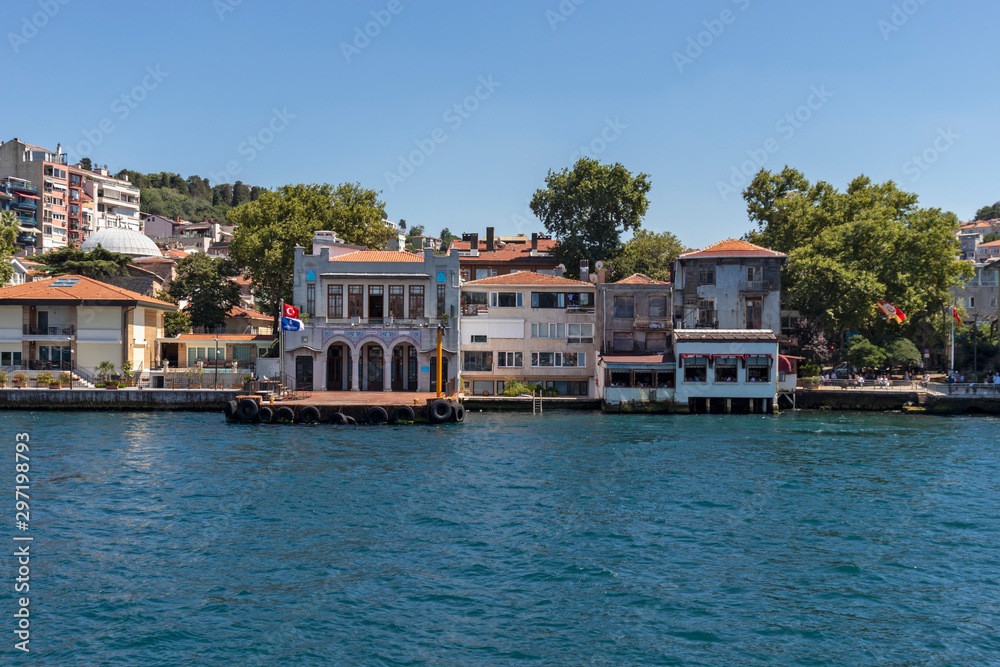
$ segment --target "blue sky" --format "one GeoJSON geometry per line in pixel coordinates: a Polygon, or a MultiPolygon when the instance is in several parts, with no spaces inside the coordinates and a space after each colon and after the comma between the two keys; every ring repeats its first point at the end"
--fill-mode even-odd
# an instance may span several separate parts
{"type": "Polygon", "coordinates": [[[583,154],[649,174],[652,184],[646,228],[672,231],[694,248],[750,229],[739,191],[743,172],[794,165],[811,180],[826,180],[841,188],[861,173],[917,193],[922,205],[952,210],[963,220],[1000,197],[994,161],[998,151],[998,51],[994,38],[1000,7],[978,2],[848,0],[834,3],[721,0],[690,2],[579,0],[476,2],[403,0],[267,3],[257,0],[209,0],[156,3],[13,0],[6,3],[5,40],[0,48],[10,90],[32,90],[0,111],[4,138],[63,148],[118,170],[170,171],[271,187],[294,182],[356,182],[381,191],[390,216],[436,233],[446,226],[455,234],[495,226],[500,233],[543,231],[525,207],[550,170],[562,170],[583,154]]]}

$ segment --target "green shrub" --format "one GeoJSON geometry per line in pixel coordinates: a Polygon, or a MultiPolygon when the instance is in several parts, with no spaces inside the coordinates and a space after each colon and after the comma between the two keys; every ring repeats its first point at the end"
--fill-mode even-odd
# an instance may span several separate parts
{"type": "Polygon", "coordinates": [[[512,377],[505,378],[503,396],[508,397],[513,397],[524,394],[530,394],[541,389],[540,385],[533,385],[523,382],[512,377]]]}
{"type": "Polygon", "coordinates": [[[47,384],[51,383],[53,379],[52,372],[44,371],[37,374],[36,379],[38,385],[47,384]]]}
{"type": "Polygon", "coordinates": [[[818,377],[821,373],[821,368],[818,364],[808,363],[803,363],[798,368],[798,376],[804,378],[818,377]]]}

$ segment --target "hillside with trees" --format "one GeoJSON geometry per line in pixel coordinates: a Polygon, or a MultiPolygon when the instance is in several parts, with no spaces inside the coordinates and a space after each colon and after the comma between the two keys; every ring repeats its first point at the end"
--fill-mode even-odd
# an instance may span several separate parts
{"type": "Polygon", "coordinates": [[[185,178],[176,173],[164,172],[145,174],[127,169],[123,169],[114,175],[118,178],[127,178],[131,183],[140,189],[142,212],[171,218],[178,216],[187,220],[198,221],[204,218],[225,222],[228,211],[245,203],[257,200],[266,189],[258,186],[249,186],[240,181],[211,186],[208,179],[195,175],[185,178]]]}

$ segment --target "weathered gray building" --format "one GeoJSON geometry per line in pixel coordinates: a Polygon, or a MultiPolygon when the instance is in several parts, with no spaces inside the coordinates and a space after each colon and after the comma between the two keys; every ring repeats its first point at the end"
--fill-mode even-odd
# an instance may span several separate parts
{"type": "Polygon", "coordinates": [[[709,246],[701,250],[684,254],[676,259],[674,281],[674,327],[678,329],[699,328],[732,329],[768,329],[776,332],[781,330],[780,272],[787,255],[745,241],[729,239],[709,246]]]}

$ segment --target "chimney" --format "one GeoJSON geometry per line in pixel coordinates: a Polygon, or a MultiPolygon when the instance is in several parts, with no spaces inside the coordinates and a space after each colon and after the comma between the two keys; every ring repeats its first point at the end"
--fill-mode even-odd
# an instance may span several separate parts
{"type": "Polygon", "coordinates": [[[589,277],[589,260],[583,258],[580,262],[580,270],[579,268],[580,281],[585,282],[590,282],[589,277]]]}
{"type": "Polygon", "coordinates": [[[535,254],[537,252],[538,244],[538,233],[532,233],[531,240],[531,246],[532,254],[535,254]]]}
{"type": "Polygon", "coordinates": [[[470,256],[478,256],[479,252],[479,237],[478,233],[473,233],[469,235],[470,239],[470,256]]]}
{"type": "Polygon", "coordinates": [[[177,223],[180,223],[180,219],[179,215],[175,215],[174,221],[177,223]]]}
{"type": "Polygon", "coordinates": [[[486,227],[486,251],[491,253],[494,249],[494,227],[486,227]]]}
{"type": "Polygon", "coordinates": [[[56,154],[57,156],[61,154],[62,154],[61,146],[61,142],[59,143],[57,143],[57,147],[56,154]]]}

